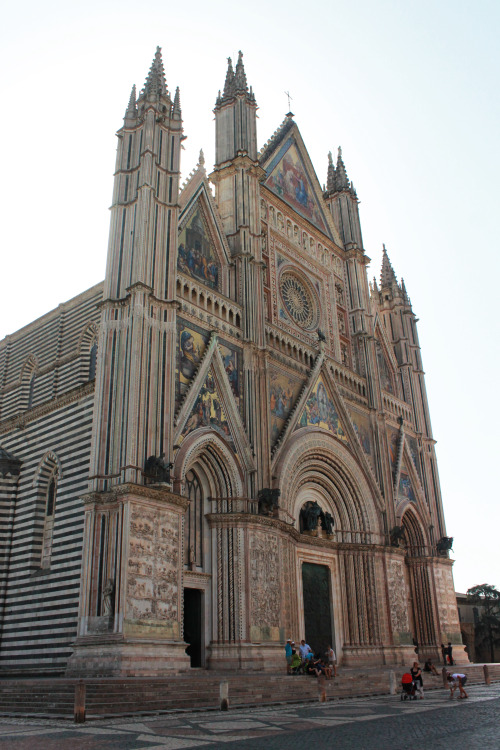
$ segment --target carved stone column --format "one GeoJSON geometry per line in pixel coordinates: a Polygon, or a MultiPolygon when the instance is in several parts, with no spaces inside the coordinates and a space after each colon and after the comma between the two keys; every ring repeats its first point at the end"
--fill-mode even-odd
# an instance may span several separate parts
{"type": "Polygon", "coordinates": [[[85,505],[85,521],[79,623],[74,652],[69,661],[67,673],[71,675],[162,675],[167,670],[189,668],[190,664],[182,634],[183,558],[182,519],[188,504],[187,498],[172,493],[162,485],[148,486],[125,484],[113,488],[110,492],[89,494],[83,498],[85,505]]]}

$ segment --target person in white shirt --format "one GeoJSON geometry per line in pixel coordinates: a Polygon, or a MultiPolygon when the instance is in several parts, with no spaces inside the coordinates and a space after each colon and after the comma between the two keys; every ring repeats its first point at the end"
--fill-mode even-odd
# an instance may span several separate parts
{"type": "Polygon", "coordinates": [[[450,699],[453,699],[453,694],[458,686],[460,694],[458,698],[468,698],[468,695],[464,689],[465,684],[467,680],[467,675],[460,673],[447,673],[447,680],[449,684],[450,692],[450,699]]]}
{"type": "Polygon", "coordinates": [[[337,675],[337,661],[335,652],[330,644],[328,645],[327,652],[328,666],[329,664],[330,669],[333,673],[333,676],[336,677],[337,675]]]}
{"type": "Polygon", "coordinates": [[[307,644],[306,643],[304,639],[302,639],[300,643],[299,650],[302,661],[302,665],[306,662],[307,654],[312,653],[312,651],[311,647],[307,644]]]}

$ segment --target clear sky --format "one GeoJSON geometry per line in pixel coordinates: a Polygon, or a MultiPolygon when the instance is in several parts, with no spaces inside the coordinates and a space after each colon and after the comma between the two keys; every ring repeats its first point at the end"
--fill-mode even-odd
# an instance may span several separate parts
{"type": "Polygon", "coordinates": [[[226,58],[243,49],[246,72],[259,104],[259,146],[271,136],[289,110],[285,90],[292,94],[291,106],[321,183],[326,182],[327,154],[342,145],[346,168],[358,191],[366,254],[373,259],[369,274],[379,276],[383,241],[398,277],[403,276],[419,322],[419,330],[449,535],[454,536],[455,584],[459,592],[484,581],[500,587],[497,531],[500,526],[499,491],[496,482],[499,425],[498,222],[500,158],[499,43],[500,6],[497,1],[363,0],[244,2],[87,1],[28,0],[3,9],[0,39],[2,177],[0,203],[2,233],[0,319],[1,338],[99,281],[104,277],[116,139],[133,82],[142,87],[157,45],[162,47],[169,90],[180,86],[186,140],[182,168],[185,177],[195,165],[202,147],[209,168],[214,158],[213,105],[225,78],[226,58]]]}

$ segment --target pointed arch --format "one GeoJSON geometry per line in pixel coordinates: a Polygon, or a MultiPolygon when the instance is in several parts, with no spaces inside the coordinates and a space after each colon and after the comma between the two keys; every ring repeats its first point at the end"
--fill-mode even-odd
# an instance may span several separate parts
{"type": "Polygon", "coordinates": [[[426,555],[428,548],[428,541],[424,526],[415,508],[407,506],[402,515],[401,524],[405,531],[405,543],[408,557],[422,557],[426,555]]]}
{"type": "Polygon", "coordinates": [[[37,356],[31,353],[26,359],[21,369],[20,380],[20,391],[19,408],[22,410],[30,409],[34,406],[36,380],[39,370],[39,362],[37,356]]]}
{"type": "Polygon", "coordinates": [[[47,452],[40,461],[34,475],[33,485],[36,489],[36,500],[35,515],[36,527],[42,531],[38,542],[34,547],[34,562],[40,568],[46,570],[51,567],[54,527],[56,512],[58,483],[62,477],[61,462],[54,452],[47,452]]]}
{"type": "Polygon", "coordinates": [[[95,380],[98,348],[98,326],[94,323],[90,323],[85,327],[80,336],[78,344],[78,348],[80,359],[80,380],[84,382],[95,380]]]}

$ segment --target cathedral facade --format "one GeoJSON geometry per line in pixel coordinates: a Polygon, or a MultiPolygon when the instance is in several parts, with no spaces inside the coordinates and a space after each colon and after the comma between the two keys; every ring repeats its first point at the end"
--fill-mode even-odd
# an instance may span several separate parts
{"type": "Polygon", "coordinates": [[[332,644],[342,665],[405,664],[418,652],[438,659],[440,643],[452,642],[457,660],[464,659],[440,489],[415,316],[403,282],[398,282],[384,247],[381,281],[368,282],[356,192],[348,177],[340,149],[335,163],[329,154],[326,188],[321,188],[292,113],[259,151],[257,145],[255,96],[248,85],[241,53],[234,69],[229,59],[225,83],[215,103],[216,164],[208,175],[203,156],[183,186],[179,185],[183,123],[179,92],[169,95],[159,48],[140,94],[133,89],[118,138],[106,280],[0,342],[0,664],[8,673],[37,672],[76,675],[156,675],[175,668],[272,669],[283,664],[285,639],[305,637],[317,652],[332,644]]]}

